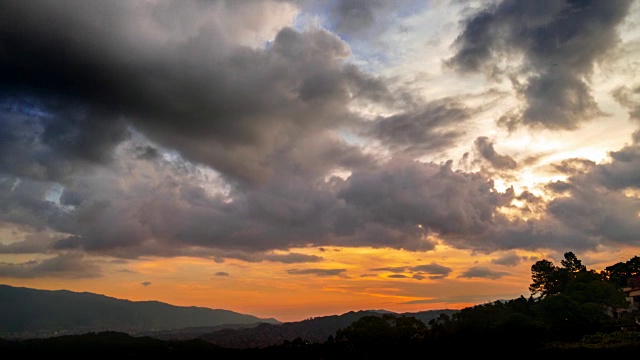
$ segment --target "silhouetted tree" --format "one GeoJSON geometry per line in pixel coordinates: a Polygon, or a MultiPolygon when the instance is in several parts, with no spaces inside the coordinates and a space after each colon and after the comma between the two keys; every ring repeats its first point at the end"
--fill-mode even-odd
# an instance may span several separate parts
{"type": "Polygon", "coordinates": [[[633,277],[640,276],[640,257],[636,256],[625,262],[620,262],[613,265],[607,267],[603,270],[603,274],[611,281],[615,283],[618,287],[622,287],[627,286],[627,280],[633,277]]]}
{"type": "Polygon", "coordinates": [[[530,284],[529,289],[533,295],[540,293],[542,297],[550,295],[561,293],[567,285],[578,273],[586,271],[586,268],[576,256],[573,252],[566,252],[563,257],[566,258],[560,262],[563,267],[558,267],[546,259],[537,262],[531,267],[532,275],[532,284],[530,284]]]}

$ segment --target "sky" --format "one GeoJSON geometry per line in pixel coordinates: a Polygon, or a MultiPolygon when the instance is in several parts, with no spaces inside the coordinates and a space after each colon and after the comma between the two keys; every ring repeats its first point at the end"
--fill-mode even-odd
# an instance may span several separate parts
{"type": "Polygon", "coordinates": [[[640,253],[640,1],[489,1],[329,0],[325,1],[7,0],[0,2],[0,206],[0,283],[41,289],[87,291],[130,300],[157,300],[176,305],[216,308],[289,321],[366,309],[406,312],[462,308],[492,301],[530,296],[531,266],[542,258],[559,265],[565,252],[573,252],[587,268],[599,271],[640,253]]]}

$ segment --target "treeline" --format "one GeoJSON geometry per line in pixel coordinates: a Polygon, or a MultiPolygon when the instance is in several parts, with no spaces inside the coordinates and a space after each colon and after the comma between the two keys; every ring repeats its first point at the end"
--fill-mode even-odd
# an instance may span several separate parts
{"type": "Polygon", "coordinates": [[[626,262],[613,265],[600,272],[587,269],[573,253],[567,251],[559,267],[546,260],[537,261],[532,267],[531,296],[504,301],[498,301],[466,308],[452,315],[442,314],[426,324],[414,317],[385,314],[362,317],[320,343],[313,343],[301,337],[276,346],[243,350],[225,349],[201,340],[171,342],[148,338],[136,338],[121,334],[106,333],[67,337],[0,343],[0,353],[16,351],[22,354],[41,352],[47,354],[81,352],[116,355],[121,357],[129,355],[158,354],[180,355],[209,354],[218,358],[328,359],[382,359],[417,355],[423,357],[446,356],[490,356],[494,358],[549,359],[571,356],[636,356],[640,350],[640,330],[630,331],[636,323],[634,316],[612,317],[612,310],[629,306],[621,289],[629,280],[640,275],[640,259],[637,255],[626,262]]]}
{"type": "MultiPolygon", "coordinates": [[[[403,354],[480,355],[509,358],[545,358],[575,355],[638,354],[640,350],[640,332],[637,326],[638,314],[631,316],[612,316],[616,309],[630,306],[621,288],[631,279],[640,276],[640,257],[635,256],[628,261],[610,266],[600,272],[587,269],[573,252],[567,252],[558,267],[548,260],[537,261],[531,268],[532,273],[531,296],[505,301],[498,301],[466,308],[450,316],[443,314],[425,324],[414,318],[389,315],[363,317],[336,333],[335,338],[331,337],[321,346],[315,346],[315,350],[321,354],[314,358],[389,358],[403,354]]],[[[314,344],[306,344],[302,338],[298,340],[269,350],[285,354],[284,349],[312,349],[314,344]]]]}

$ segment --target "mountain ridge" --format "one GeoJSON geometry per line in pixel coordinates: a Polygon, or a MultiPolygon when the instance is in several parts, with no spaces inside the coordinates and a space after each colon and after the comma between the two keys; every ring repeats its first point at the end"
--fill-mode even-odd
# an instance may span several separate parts
{"type": "Polygon", "coordinates": [[[227,310],[193,306],[177,306],[155,300],[135,301],[88,292],[76,292],[68,290],[44,290],[0,284],[0,334],[0,338],[11,339],[38,338],[65,335],[76,335],[94,332],[117,331],[136,336],[144,336],[164,340],[179,340],[200,339],[221,347],[238,349],[259,348],[276,345],[299,339],[313,343],[320,343],[335,335],[337,330],[346,327],[363,316],[382,316],[386,314],[414,317],[426,323],[442,314],[451,315],[459,311],[447,309],[399,313],[383,309],[353,310],[337,315],[320,316],[298,321],[282,322],[272,318],[260,318],[227,310]]]}
{"type": "MultiPolygon", "coordinates": [[[[337,330],[348,326],[364,316],[376,316],[380,317],[386,314],[398,316],[409,316],[414,317],[428,325],[429,320],[437,318],[441,314],[452,315],[460,310],[441,309],[443,310],[430,310],[418,312],[399,313],[386,310],[365,310],[351,311],[338,315],[333,315],[310,318],[305,320],[278,324],[260,324],[256,327],[219,330],[211,333],[202,334],[198,338],[224,348],[235,349],[241,349],[262,348],[280,345],[284,343],[299,340],[310,343],[323,343],[331,336],[335,337],[337,330]]],[[[171,339],[170,336],[164,339],[171,339]]]]}
{"type": "Polygon", "coordinates": [[[75,334],[108,330],[132,333],[155,330],[166,330],[190,327],[269,323],[278,324],[282,322],[272,318],[261,318],[251,315],[238,313],[230,310],[191,306],[178,306],[154,300],[148,301],[132,301],[89,292],[76,292],[68,290],[44,290],[0,284],[0,319],[0,337],[37,337],[61,334],[75,334]]]}

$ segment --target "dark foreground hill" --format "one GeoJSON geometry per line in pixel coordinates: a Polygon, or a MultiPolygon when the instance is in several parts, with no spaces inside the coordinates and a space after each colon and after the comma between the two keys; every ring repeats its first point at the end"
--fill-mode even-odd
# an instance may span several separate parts
{"type": "Polygon", "coordinates": [[[226,348],[244,349],[251,348],[262,348],[293,341],[299,338],[310,343],[323,343],[331,336],[335,337],[338,329],[344,328],[361,318],[367,316],[381,316],[385,314],[393,314],[401,316],[412,316],[422,321],[426,324],[432,319],[437,318],[441,313],[450,316],[459,310],[434,310],[412,313],[397,314],[387,311],[374,310],[366,311],[352,311],[344,314],[319,317],[297,322],[286,322],[278,325],[270,324],[261,324],[255,327],[236,329],[225,329],[200,336],[200,338],[217,345],[226,348]]]}
{"type": "Polygon", "coordinates": [[[194,327],[217,327],[228,324],[248,324],[267,323],[278,324],[277,320],[260,318],[227,310],[198,307],[182,307],[155,301],[128,301],[91,293],[80,293],[64,290],[50,291],[0,285],[0,337],[4,338],[48,336],[66,334],[78,334],[108,330],[133,333],[194,327]]]}
{"type": "Polygon", "coordinates": [[[370,344],[364,348],[352,343],[327,342],[320,344],[310,344],[299,342],[288,343],[261,349],[226,349],[201,340],[161,340],[148,337],[134,337],[127,334],[115,332],[100,332],[47,338],[9,341],[0,339],[0,353],[8,357],[51,356],[89,357],[148,358],[161,356],[165,358],[179,358],[208,357],[218,359],[297,359],[317,360],[326,359],[343,360],[406,358],[465,358],[481,358],[486,357],[496,360],[508,359],[533,360],[554,360],[603,358],[614,359],[634,359],[640,350],[640,343],[592,348],[580,346],[550,347],[524,350],[509,348],[498,339],[494,342],[479,346],[470,347],[465,344],[443,347],[413,343],[398,343],[381,339],[375,344],[370,344]]]}

